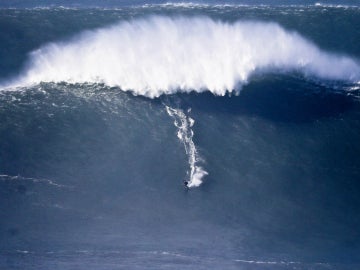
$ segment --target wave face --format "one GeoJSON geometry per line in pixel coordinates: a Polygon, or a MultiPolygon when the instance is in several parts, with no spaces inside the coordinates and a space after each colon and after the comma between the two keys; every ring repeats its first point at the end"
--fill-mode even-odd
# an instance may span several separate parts
{"type": "Polygon", "coordinates": [[[0,9],[0,83],[14,78],[13,84],[25,87],[0,89],[0,269],[19,270],[79,269],[84,270],[124,269],[193,270],[203,269],[290,270],[360,270],[360,86],[335,79],[358,80],[358,63],[345,55],[360,59],[360,8],[309,6],[256,6],[193,4],[153,5],[114,9],[68,8],[0,9]],[[240,94],[220,96],[207,92],[180,93],[192,89],[200,92],[208,88],[220,95],[243,86],[240,94]],[[95,83],[48,83],[41,81],[91,82],[95,83]],[[341,52],[345,56],[336,56],[326,52],[341,52]],[[121,89],[132,90],[138,97],[121,89]],[[153,99],[141,96],[162,96],[153,99]]]}
{"type": "Polygon", "coordinates": [[[163,94],[170,94],[180,90],[184,92],[209,90],[216,95],[223,95],[234,90],[239,90],[255,72],[277,71],[282,72],[299,72],[307,76],[330,80],[358,81],[360,77],[360,68],[357,61],[345,56],[326,53],[296,33],[287,31],[275,23],[247,22],[224,23],[205,17],[175,17],[154,16],[143,19],[139,19],[120,23],[110,27],[82,33],[69,42],[51,43],[31,53],[27,70],[16,81],[16,85],[27,85],[41,82],[102,83],[131,91],[135,94],[151,97],[157,97],[163,94]]]}

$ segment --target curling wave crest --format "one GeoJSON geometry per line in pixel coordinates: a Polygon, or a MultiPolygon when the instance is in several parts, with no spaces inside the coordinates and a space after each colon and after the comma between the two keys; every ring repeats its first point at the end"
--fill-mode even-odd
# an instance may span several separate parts
{"type": "Polygon", "coordinates": [[[27,68],[13,85],[25,85],[43,82],[93,83],[103,83],[110,86],[117,86],[124,90],[131,90],[134,94],[155,97],[180,91],[202,91],[209,90],[217,95],[224,95],[228,91],[239,90],[254,72],[265,72],[269,71],[288,72],[295,71],[311,77],[329,80],[342,80],[354,82],[360,80],[360,69],[358,61],[347,56],[331,54],[323,51],[297,33],[287,31],[275,23],[253,22],[245,22],[225,23],[205,17],[170,17],[155,16],[147,18],[121,22],[106,28],[85,32],[75,37],[71,41],[48,44],[31,53],[27,68]]]}

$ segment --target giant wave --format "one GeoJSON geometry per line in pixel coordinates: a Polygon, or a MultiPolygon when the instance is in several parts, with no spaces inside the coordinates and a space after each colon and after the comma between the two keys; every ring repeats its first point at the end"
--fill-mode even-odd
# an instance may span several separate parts
{"type": "Polygon", "coordinates": [[[216,95],[223,95],[234,90],[239,90],[254,73],[271,71],[282,72],[299,72],[305,76],[329,80],[341,80],[355,82],[360,80],[360,67],[357,60],[347,56],[334,54],[323,51],[297,33],[286,30],[278,24],[252,21],[240,21],[233,23],[227,23],[204,17],[175,17],[153,16],[147,18],[121,22],[106,28],[83,32],[69,41],[48,44],[31,53],[26,68],[21,75],[10,83],[11,86],[21,86],[43,82],[94,83],[101,83],[131,91],[135,94],[150,97],[155,97],[180,91],[184,92],[209,90],[216,95]]]}

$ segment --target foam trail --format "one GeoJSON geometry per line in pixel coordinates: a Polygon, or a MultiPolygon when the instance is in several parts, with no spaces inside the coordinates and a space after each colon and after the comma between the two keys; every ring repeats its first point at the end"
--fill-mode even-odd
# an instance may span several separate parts
{"type": "Polygon", "coordinates": [[[49,185],[57,187],[62,188],[66,187],[69,188],[69,186],[59,184],[51,180],[47,179],[42,179],[26,177],[20,176],[21,175],[14,176],[2,174],[1,176],[0,174],[0,181],[29,181],[35,183],[45,183],[49,185]]]}
{"type": "Polygon", "coordinates": [[[189,188],[196,187],[200,186],[202,182],[202,178],[208,174],[202,167],[197,164],[201,161],[199,156],[195,145],[192,139],[194,134],[191,128],[194,124],[194,120],[186,115],[181,109],[176,109],[166,106],[167,113],[174,119],[174,124],[178,129],[177,135],[180,140],[184,145],[186,153],[188,157],[188,161],[190,169],[188,173],[189,177],[187,185],[189,188]]]}
{"type": "Polygon", "coordinates": [[[208,90],[217,95],[225,95],[228,91],[239,90],[242,84],[246,83],[254,72],[274,70],[281,72],[300,72],[307,76],[329,80],[360,81],[360,67],[357,61],[348,57],[324,52],[295,32],[287,31],[275,23],[247,22],[226,23],[203,17],[170,17],[155,16],[144,19],[139,19],[120,23],[110,27],[82,33],[69,42],[48,44],[31,53],[26,70],[16,79],[11,82],[7,87],[21,86],[43,82],[100,83],[131,91],[135,94],[150,97],[157,97],[163,94],[169,94],[179,91],[203,91],[208,90]]]}

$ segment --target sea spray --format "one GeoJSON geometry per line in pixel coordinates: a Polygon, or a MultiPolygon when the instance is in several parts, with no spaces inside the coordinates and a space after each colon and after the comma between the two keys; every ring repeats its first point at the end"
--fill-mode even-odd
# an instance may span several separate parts
{"type": "MultiPolygon", "coordinates": [[[[191,128],[194,124],[194,120],[190,117],[185,114],[183,110],[179,109],[175,109],[168,106],[166,106],[166,110],[169,115],[174,119],[174,124],[178,129],[177,136],[184,146],[186,154],[188,158],[189,167],[187,183],[187,187],[197,187],[201,185],[203,181],[202,178],[208,174],[202,167],[198,165],[201,160],[195,145],[193,141],[194,132],[191,128]]],[[[187,112],[190,113],[190,108],[187,112]]]]}
{"type": "Polygon", "coordinates": [[[328,53],[323,51],[297,33],[286,30],[276,23],[252,22],[240,21],[233,23],[227,23],[204,17],[173,17],[154,16],[146,18],[124,21],[108,27],[79,34],[70,41],[47,44],[32,52],[25,69],[18,77],[5,83],[2,87],[21,86],[43,82],[102,83],[151,98],[166,94],[195,91],[200,92],[208,90],[217,95],[223,95],[234,90],[238,90],[251,79],[251,75],[257,72],[299,72],[305,76],[328,80],[341,80],[355,82],[360,80],[360,67],[357,60],[347,56],[328,53]]]}

